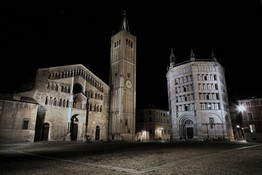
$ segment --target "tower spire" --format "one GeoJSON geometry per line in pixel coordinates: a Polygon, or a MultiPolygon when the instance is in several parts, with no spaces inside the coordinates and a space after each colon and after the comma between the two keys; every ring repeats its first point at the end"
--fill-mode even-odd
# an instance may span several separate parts
{"type": "Polygon", "coordinates": [[[173,50],[173,48],[171,48],[170,61],[170,67],[173,67],[175,64],[175,56],[173,50]]]}
{"type": "Polygon", "coordinates": [[[212,48],[211,57],[214,61],[217,61],[215,54],[212,48]]]}
{"type": "Polygon", "coordinates": [[[120,29],[120,31],[123,31],[130,32],[129,29],[128,23],[126,15],[126,10],[124,10],[123,15],[123,19],[120,29]]]}
{"type": "Polygon", "coordinates": [[[195,61],[195,56],[192,48],[191,47],[190,57],[191,61],[195,61]]]}

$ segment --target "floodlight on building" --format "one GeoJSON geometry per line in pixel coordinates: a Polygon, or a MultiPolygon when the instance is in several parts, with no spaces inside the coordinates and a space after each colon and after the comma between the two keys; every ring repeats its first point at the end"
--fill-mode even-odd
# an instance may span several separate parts
{"type": "Polygon", "coordinates": [[[238,111],[241,112],[245,111],[246,109],[246,107],[242,105],[238,105],[240,106],[237,106],[238,111]]]}

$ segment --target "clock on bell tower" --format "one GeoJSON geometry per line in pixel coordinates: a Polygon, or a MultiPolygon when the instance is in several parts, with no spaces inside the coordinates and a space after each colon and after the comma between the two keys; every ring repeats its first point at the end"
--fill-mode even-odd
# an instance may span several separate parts
{"type": "Polygon", "coordinates": [[[109,139],[114,140],[133,140],[135,136],[135,124],[136,102],[136,37],[130,33],[127,18],[124,11],[123,20],[119,32],[115,34],[111,37],[111,44],[110,67],[110,82],[111,93],[110,110],[109,133],[109,139]]]}

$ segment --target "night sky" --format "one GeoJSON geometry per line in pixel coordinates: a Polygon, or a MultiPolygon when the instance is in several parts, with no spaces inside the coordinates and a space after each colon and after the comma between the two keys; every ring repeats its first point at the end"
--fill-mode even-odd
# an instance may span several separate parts
{"type": "Polygon", "coordinates": [[[104,5],[80,5],[72,7],[43,8],[1,8],[1,25],[1,92],[8,92],[19,91],[24,84],[34,81],[36,70],[40,68],[77,64],[82,64],[108,84],[110,63],[110,42],[111,36],[119,31],[123,16],[123,11],[126,10],[130,30],[137,38],[137,108],[141,108],[151,104],[161,109],[168,109],[166,72],[171,49],[173,47],[177,63],[188,60],[190,55],[190,48],[194,51],[196,59],[210,59],[212,48],[218,60],[225,69],[229,100],[233,101],[243,98],[262,97],[261,83],[262,33],[262,9],[261,2],[256,0],[244,2],[234,1],[226,2],[214,1],[206,3],[188,2],[182,3],[172,2],[163,4],[148,2],[129,4],[123,4],[119,6],[113,3],[104,5]]]}

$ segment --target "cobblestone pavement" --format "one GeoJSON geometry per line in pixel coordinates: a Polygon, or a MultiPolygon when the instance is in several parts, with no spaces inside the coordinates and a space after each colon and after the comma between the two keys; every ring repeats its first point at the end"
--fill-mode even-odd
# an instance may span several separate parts
{"type": "Polygon", "coordinates": [[[232,142],[218,142],[183,142],[161,143],[129,143],[125,142],[99,143],[67,142],[47,142],[0,144],[0,174],[6,175],[23,174],[29,175],[60,174],[66,175],[73,174],[81,175],[84,174],[123,175],[128,174],[159,175],[163,174],[204,175],[241,175],[243,174],[258,175],[262,174],[262,143],[232,142]]]}

